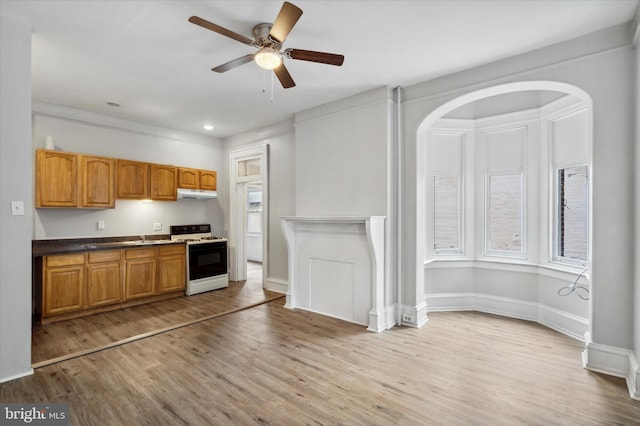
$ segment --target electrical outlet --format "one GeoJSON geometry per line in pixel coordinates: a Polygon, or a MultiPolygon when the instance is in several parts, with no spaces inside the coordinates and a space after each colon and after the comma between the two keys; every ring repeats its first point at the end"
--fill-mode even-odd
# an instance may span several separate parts
{"type": "Polygon", "coordinates": [[[406,322],[413,322],[413,319],[411,315],[403,315],[402,318],[403,321],[406,322]]]}
{"type": "Polygon", "coordinates": [[[23,201],[12,201],[11,203],[11,207],[12,215],[24,215],[24,205],[23,201]]]}
{"type": "Polygon", "coordinates": [[[103,221],[98,221],[97,224],[97,229],[100,230],[104,230],[105,228],[105,222],[103,221]]]}
{"type": "Polygon", "coordinates": [[[153,230],[156,231],[161,231],[162,229],[162,223],[156,222],[157,223],[153,223],[153,230]]]}

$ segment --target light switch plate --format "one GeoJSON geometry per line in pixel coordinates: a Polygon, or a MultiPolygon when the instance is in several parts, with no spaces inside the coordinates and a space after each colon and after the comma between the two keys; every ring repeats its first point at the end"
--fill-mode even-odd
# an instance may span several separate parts
{"type": "Polygon", "coordinates": [[[155,222],[157,223],[153,223],[153,230],[156,231],[161,231],[162,229],[162,223],[161,223],[155,222]]]}
{"type": "Polygon", "coordinates": [[[12,215],[24,215],[24,205],[23,201],[12,201],[11,203],[11,207],[12,215]]]}
{"type": "Polygon", "coordinates": [[[97,224],[97,229],[100,230],[104,230],[105,228],[105,222],[103,221],[98,221],[97,224]]]}

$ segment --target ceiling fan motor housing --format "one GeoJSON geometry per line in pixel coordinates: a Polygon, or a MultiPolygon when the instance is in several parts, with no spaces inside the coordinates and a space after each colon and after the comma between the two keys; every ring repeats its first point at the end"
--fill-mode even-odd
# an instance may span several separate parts
{"type": "Polygon", "coordinates": [[[281,47],[281,43],[280,43],[269,36],[273,24],[269,23],[260,23],[255,25],[252,32],[255,39],[255,46],[259,48],[263,48],[267,47],[275,49],[277,51],[279,51],[281,47]]]}

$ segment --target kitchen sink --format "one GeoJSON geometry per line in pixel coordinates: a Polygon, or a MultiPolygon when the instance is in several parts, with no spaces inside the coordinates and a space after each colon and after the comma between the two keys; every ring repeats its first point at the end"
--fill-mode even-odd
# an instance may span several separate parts
{"type": "Polygon", "coordinates": [[[129,245],[151,245],[166,244],[172,241],[170,240],[137,240],[133,241],[128,241],[122,242],[122,244],[129,245]]]}

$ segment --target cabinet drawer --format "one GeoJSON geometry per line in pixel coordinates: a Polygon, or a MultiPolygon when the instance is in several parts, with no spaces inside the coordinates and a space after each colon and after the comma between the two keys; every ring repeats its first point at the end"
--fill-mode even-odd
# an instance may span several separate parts
{"type": "Polygon", "coordinates": [[[70,255],[65,255],[45,256],[46,267],[57,267],[73,265],[80,265],[84,264],[84,254],[68,254],[70,255]]]}
{"type": "Polygon", "coordinates": [[[184,244],[172,244],[168,245],[159,247],[159,255],[161,256],[176,255],[181,255],[185,254],[185,248],[184,244]]]}
{"type": "Polygon", "coordinates": [[[119,261],[121,258],[121,250],[107,250],[109,251],[104,251],[88,252],[88,263],[95,263],[108,262],[119,261]]]}
{"type": "Polygon", "coordinates": [[[130,259],[155,258],[157,252],[156,248],[142,248],[140,249],[127,249],[125,252],[125,259],[129,260],[130,259]]]}

